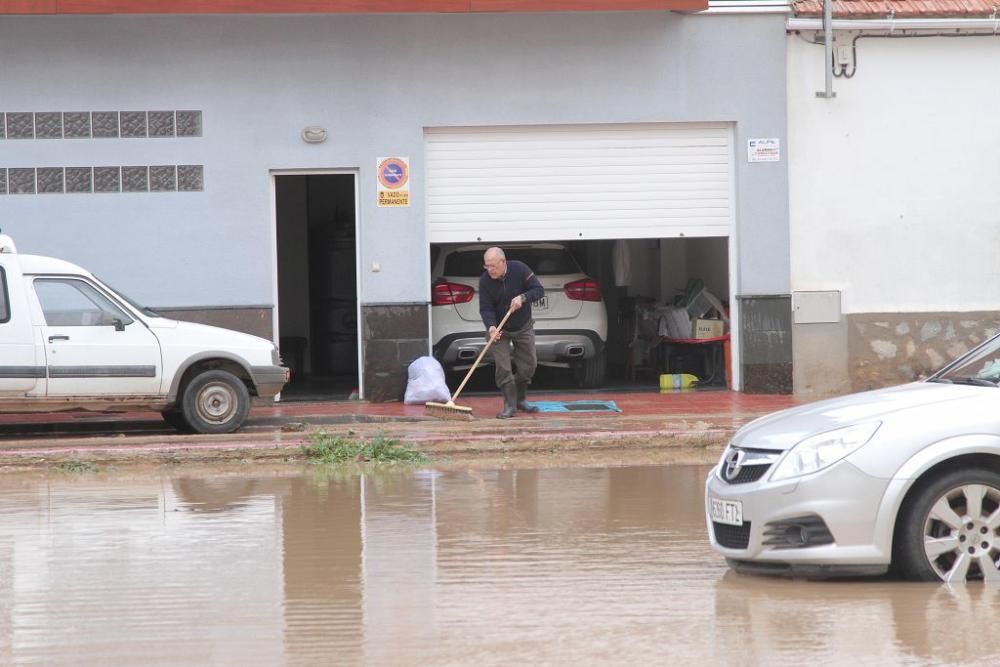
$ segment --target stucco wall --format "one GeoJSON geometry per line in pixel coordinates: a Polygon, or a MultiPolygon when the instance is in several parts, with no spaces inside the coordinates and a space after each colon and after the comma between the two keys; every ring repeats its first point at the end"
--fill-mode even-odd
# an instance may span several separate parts
{"type": "Polygon", "coordinates": [[[983,84],[1000,70],[1000,40],[988,38],[862,39],[858,44],[858,70],[852,80],[834,79],[835,100],[816,99],[815,92],[823,89],[823,48],[789,36],[789,167],[793,289],[800,290],[842,289],[844,313],[982,311],[1000,307],[1000,290],[995,289],[1000,270],[995,254],[1000,235],[1000,139],[989,110],[1000,108],[1000,87],[983,84]]]}
{"type": "MultiPolygon", "coordinates": [[[[784,54],[781,17],[703,17],[656,13],[450,16],[6,17],[0,24],[0,61],[4,111],[33,111],[195,109],[204,111],[204,137],[183,139],[82,139],[2,141],[3,166],[47,166],[121,164],[205,164],[204,193],[0,196],[0,217],[24,251],[62,256],[92,268],[142,301],[161,306],[272,304],[271,168],[356,168],[360,170],[361,266],[379,262],[382,271],[362,273],[362,301],[383,303],[426,301],[429,289],[421,192],[423,127],[453,125],[721,120],[737,122],[737,147],[751,136],[784,136],[784,54]],[[386,155],[408,155],[413,167],[413,206],[397,210],[375,208],[374,159],[386,155]],[[301,128],[320,123],[331,132],[327,143],[307,146],[298,136],[301,128]]],[[[767,293],[788,291],[785,164],[749,165],[737,158],[738,214],[743,231],[740,251],[744,292],[767,293]]]]}
{"type": "Polygon", "coordinates": [[[928,322],[973,322],[971,326],[957,325],[957,339],[970,343],[966,329],[979,338],[990,326],[989,313],[1000,309],[996,250],[1000,241],[1000,138],[988,110],[1000,108],[1000,87],[983,84],[1000,69],[1000,40],[989,38],[860,39],[857,44],[857,70],[853,79],[834,78],[835,100],[818,99],[814,93],[824,88],[823,49],[793,35],[788,37],[789,168],[792,290],[841,290],[843,317],[840,325],[795,324],[796,392],[838,393],[847,387],[864,388],[913,379],[947,358],[946,347],[937,350],[935,339],[918,336],[896,340],[896,327],[921,328],[928,322]],[[900,353],[881,357],[872,348],[891,338],[900,353]],[[841,370],[842,376],[813,377],[814,372],[841,370]]]}

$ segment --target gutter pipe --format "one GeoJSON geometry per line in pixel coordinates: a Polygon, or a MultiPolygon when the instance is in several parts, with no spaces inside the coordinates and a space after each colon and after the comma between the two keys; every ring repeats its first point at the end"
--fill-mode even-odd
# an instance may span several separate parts
{"type": "MultiPolygon", "coordinates": [[[[963,19],[955,18],[888,19],[836,19],[828,23],[831,30],[892,32],[897,31],[970,31],[1000,33],[1000,18],[990,18],[963,19]]],[[[810,31],[827,30],[822,18],[788,18],[786,22],[786,30],[791,31],[810,31]]],[[[824,13],[826,15],[826,6],[831,0],[825,0],[824,13]]],[[[828,46],[832,46],[831,40],[827,38],[828,46]]]]}
{"type": "Polygon", "coordinates": [[[836,94],[832,89],[833,61],[833,41],[832,0],[824,0],[824,11],[822,23],[824,34],[825,66],[825,92],[817,92],[817,97],[828,99],[834,98],[836,94]]]}

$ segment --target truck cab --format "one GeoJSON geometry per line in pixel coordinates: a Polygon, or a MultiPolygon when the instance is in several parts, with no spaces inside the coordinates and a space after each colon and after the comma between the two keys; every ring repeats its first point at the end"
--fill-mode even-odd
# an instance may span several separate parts
{"type": "Polygon", "coordinates": [[[159,411],[167,422],[184,432],[225,433],[238,429],[245,421],[253,399],[273,399],[289,379],[288,368],[282,367],[277,348],[271,341],[226,329],[168,319],[130,301],[83,268],[56,258],[19,254],[11,237],[0,233],[0,412],[39,412],[68,410],[127,411],[147,408],[159,411]]]}

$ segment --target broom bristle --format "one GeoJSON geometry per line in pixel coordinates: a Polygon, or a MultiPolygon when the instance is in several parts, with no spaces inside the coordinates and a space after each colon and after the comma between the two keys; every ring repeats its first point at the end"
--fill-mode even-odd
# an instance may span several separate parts
{"type": "Polygon", "coordinates": [[[451,420],[473,420],[472,409],[469,407],[456,405],[450,402],[446,404],[431,402],[425,403],[425,412],[429,415],[442,419],[451,420]]]}

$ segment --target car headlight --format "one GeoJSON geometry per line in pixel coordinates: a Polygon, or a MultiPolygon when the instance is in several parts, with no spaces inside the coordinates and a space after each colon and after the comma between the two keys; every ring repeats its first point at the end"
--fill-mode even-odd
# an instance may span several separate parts
{"type": "Polygon", "coordinates": [[[837,429],[815,435],[805,439],[793,446],[779,463],[770,477],[770,481],[778,481],[808,474],[821,470],[841,460],[868,442],[873,436],[880,426],[882,422],[869,422],[837,429]]]}

